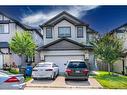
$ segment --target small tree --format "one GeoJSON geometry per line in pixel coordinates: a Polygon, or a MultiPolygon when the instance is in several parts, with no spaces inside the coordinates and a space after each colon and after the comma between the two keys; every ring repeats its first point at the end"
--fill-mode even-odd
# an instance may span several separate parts
{"type": "MultiPolygon", "coordinates": [[[[21,59],[21,66],[19,71],[21,71],[21,68],[25,68],[26,66],[26,57],[33,57],[35,53],[36,46],[34,40],[33,42],[32,36],[28,31],[20,32],[21,31],[17,32],[16,33],[14,37],[12,37],[12,39],[9,44],[10,48],[14,53],[19,55],[21,59]]],[[[24,72],[19,72],[22,73],[24,72]]]]}
{"type": "Polygon", "coordinates": [[[120,59],[122,52],[123,47],[122,49],[123,44],[122,46],[122,41],[115,36],[107,34],[108,35],[106,35],[102,38],[99,40],[94,41],[96,42],[91,42],[91,44],[95,47],[94,50],[95,56],[100,59],[104,62],[108,64],[108,69],[109,75],[111,71],[111,67],[115,61],[116,62],[119,58],[120,59]]]}

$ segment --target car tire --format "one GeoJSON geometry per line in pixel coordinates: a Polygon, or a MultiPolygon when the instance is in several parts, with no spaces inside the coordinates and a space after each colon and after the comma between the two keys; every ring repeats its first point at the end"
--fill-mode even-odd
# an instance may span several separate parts
{"type": "Polygon", "coordinates": [[[32,78],[35,80],[37,80],[37,78],[32,78]]]}
{"type": "Polygon", "coordinates": [[[68,78],[65,78],[65,81],[68,81],[68,78]]]}
{"type": "Polygon", "coordinates": [[[55,73],[53,73],[53,75],[51,79],[54,80],[55,80],[55,76],[56,78],[55,73]]]}
{"type": "Polygon", "coordinates": [[[85,79],[85,81],[88,81],[88,79],[85,79]]]}
{"type": "Polygon", "coordinates": [[[59,69],[57,75],[58,77],[59,75],[59,69]]]}

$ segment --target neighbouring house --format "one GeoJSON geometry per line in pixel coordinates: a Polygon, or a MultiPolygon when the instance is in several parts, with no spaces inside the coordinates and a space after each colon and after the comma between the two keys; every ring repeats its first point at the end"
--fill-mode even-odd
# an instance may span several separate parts
{"type": "Polygon", "coordinates": [[[126,70],[127,64],[127,24],[124,24],[116,28],[109,32],[110,34],[115,36],[119,38],[119,40],[120,38],[123,44],[123,55],[120,60],[117,61],[113,66],[113,71],[115,72],[122,73],[126,73],[127,75],[127,68],[126,70]]]}
{"type": "Polygon", "coordinates": [[[91,46],[89,42],[95,40],[97,37],[98,39],[98,32],[97,32],[90,28],[88,24],[84,23],[84,22],[79,20],[79,19],[64,11],[64,12],[61,13],[57,15],[53,18],[49,20],[45,23],[39,26],[42,28],[43,32],[43,46],[38,48],[38,52],[40,53],[40,61],[47,61],[56,63],[59,67],[60,68],[60,72],[64,72],[64,64],[69,60],[84,60],[88,63],[91,70],[95,70],[96,69],[95,58],[93,51],[93,46],[91,46]]]}
{"type": "Polygon", "coordinates": [[[21,61],[20,60],[19,56],[18,55],[13,53],[9,48],[9,43],[12,38],[15,34],[17,32],[29,31],[32,35],[33,36],[33,40],[34,40],[37,46],[37,47],[41,46],[43,41],[42,42],[43,38],[43,37],[40,31],[40,30],[33,28],[29,26],[25,25],[14,19],[0,12],[0,68],[2,68],[3,64],[10,64],[14,63],[18,65],[19,65],[21,61]]]}

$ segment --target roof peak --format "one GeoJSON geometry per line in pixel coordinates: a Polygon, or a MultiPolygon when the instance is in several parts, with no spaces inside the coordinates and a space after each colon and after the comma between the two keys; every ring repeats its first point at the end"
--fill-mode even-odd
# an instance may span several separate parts
{"type": "MultiPolygon", "coordinates": [[[[75,21],[77,23],[81,25],[85,25],[85,26],[88,26],[88,24],[85,23],[79,19],[66,11],[63,11],[58,14],[57,15],[50,19],[46,22],[44,24],[40,25],[40,27],[43,27],[43,26],[52,26],[49,24],[54,21],[55,19],[57,19],[56,21],[57,22],[58,20],[62,18],[59,18],[61,15],[64,15],[64,14],[67,15],[68,17],[71,17],[72,19],[74,19],[73,23],[75,21]],[[59,19],[56,18],[59,18],[59,19]],[[77,21],[77,22],[76,21],[77,21]]],[[[63,16],[65,18],[65,16],[63,16]]]]}

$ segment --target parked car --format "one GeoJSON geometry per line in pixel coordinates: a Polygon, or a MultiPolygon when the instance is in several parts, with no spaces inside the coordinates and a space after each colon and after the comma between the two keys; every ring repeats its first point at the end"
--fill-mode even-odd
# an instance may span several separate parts
{"type": "Polygon", "coordinates": [[[65,77],[66,81],[68,79],[83,79],[88,80],[89,75],[89,71],[85,62],[86,61],[78,60],[71,60],[67,62],[68,63],[64,65],[66,65],[65,70],[65,77]]]}
{"type": "Polygon", "coordinates": [[[0,73],[0,89],[24,89],[25,85],[26,85],[24,81],[24,78],[22,74],[12,74],[6,71],[1,70],[0,73]]]}
{"type": "Polygon", "coordinates": [[[35,79],[35,80],[39,78],[47,78],[54,79],[58,76],[59,72],[59,69],[57,65],[52,62],[41,62],[43,63],[39,63],[33,68],[32,75],[33,79],[35,79]]]}

